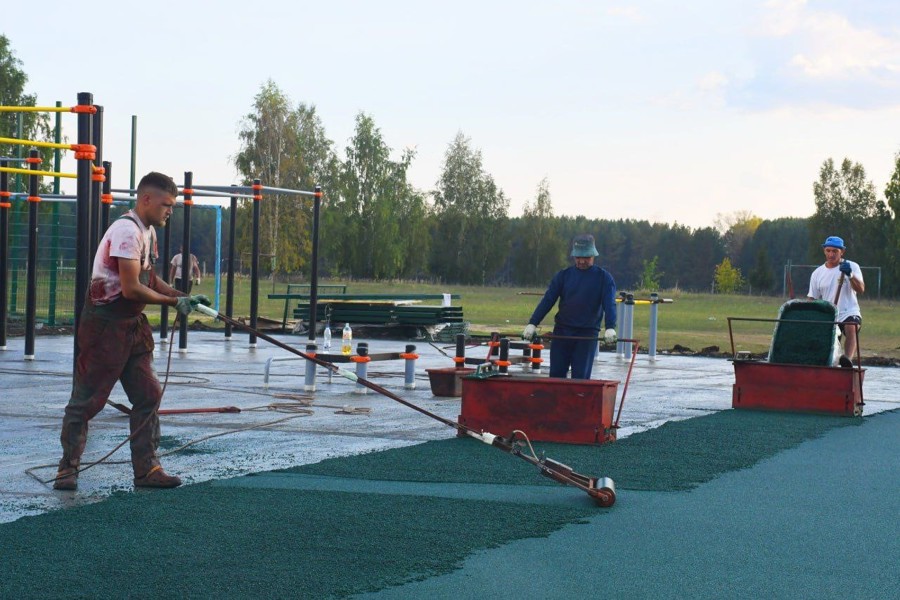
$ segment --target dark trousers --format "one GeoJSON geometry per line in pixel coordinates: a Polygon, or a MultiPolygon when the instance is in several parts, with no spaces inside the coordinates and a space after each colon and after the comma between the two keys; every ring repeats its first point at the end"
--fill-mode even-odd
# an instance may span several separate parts
{"type": "MultiPolygon", "coordinates": [[[[181,291],[181,278],[174,278],[172,287],[177,290],[181,291]]],[[[190,294],[192,289],[193,282],[192,278],[187,281],[187,288],[186,293],[190,294]]]]}
{"type": "Polygon", "coordinates": [[[79,352],[76,364],[72,394],[65,410],[61,434],[63,453],[59,468],[78,467],[86,444],[88,423],[104,406],[116,382],[120,382],[133,407],[130,419],[131,432],[136,433],[130,443],[133,468],[136,477],[143,476],[159,463],[156,454],[159,443],[160,432],[157,411],[162,392],[161,387],[152,364],[153,334],[144,314],[133,317],[115,317],[99,314],[88,303],[80,321],[78,333],[79,352]]]}
{"type": "Polygon", "coordinates": [[[550,377],[565,378],[570,368],[572,372],[572,379],[590,379],[593,365],[598,346],[597,336],[598,332],[592,329],[571,328],[557,325],[554,329],[554,335],[592,338],[588,340],[552,339],[550,350],[550,377]]]}

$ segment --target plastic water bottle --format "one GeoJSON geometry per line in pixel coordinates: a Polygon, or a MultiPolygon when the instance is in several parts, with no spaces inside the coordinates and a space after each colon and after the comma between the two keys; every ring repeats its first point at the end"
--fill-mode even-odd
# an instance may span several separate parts
{"type": "Polygon", "coordinates": [[[329,323],[326,323],[323,334],[323,350],[330,350],[332,341],[332,335],[329,323]]]}
{"type": "Polygon", "coordinates": [[[352,351],[352,330],[349,324],[350,323],[346,323],[342,331],[342,344],[341,348],[342,354],[346,355],[350,355],[352,351]]]}

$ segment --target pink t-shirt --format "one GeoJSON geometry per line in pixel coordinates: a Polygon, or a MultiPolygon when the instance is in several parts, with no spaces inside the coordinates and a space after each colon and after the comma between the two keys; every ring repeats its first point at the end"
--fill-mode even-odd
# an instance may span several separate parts
{"type": "Polygon", "coordinates": [[[100,242],[94,259],[90,292],[90,299],[93,305],[103,305],[111,303],[121,297],[122,291],[119,269],[118,258],[142,260],[142,271],[150,271],[153,267],[151,255],[157,256],[156,237],[152,226],[146,228],[133,210],[127,213],[138,223],[126,218],[120,218],[111,223],[100,242]]]}

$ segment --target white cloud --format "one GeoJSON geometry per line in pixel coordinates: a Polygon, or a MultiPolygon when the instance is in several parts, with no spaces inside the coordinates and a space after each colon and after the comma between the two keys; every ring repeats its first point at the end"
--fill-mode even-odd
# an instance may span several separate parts
{"type": "Polygon", "coordinates": [[[811,9],[804,0],[769,3],[763,33],[773,37],[791,37],[798,48],[787,61],[788,72],[795,76],[818,81],[841,81],[861,78],[873,83],[893,87],[900,86],[900,40],[882,34],[875,30],[857,26],[846,16],[833,11],[811,9]]]}
{"type": "Polygon", "coordinates": [[[615,17],[621,17],[636,22],[644,20],[644,15],[638,7],[632,5],[626,6],[620,5],[618,6],[612,6],[607,8],[606,11],[607,15],[615,17]]]}

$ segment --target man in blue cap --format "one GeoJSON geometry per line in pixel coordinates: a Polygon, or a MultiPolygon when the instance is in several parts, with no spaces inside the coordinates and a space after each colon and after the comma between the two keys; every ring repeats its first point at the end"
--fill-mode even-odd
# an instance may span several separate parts
{"type": "Polygon", "coordinates": [[[585,234],[574,237],[571,252],[575,265],[559,271],[553,278],[548,288],[531,317],[522,337],[529,340],[535,336],[537,326],[559,299],[559,309],[556,315],[550,354],[550,377],[565,378],[571,366],[572,379],[590,379],[593,363],[597,350],[598,336],[604,316],[606,328],[604,338],[607,343],[616,342],[616,286],[611,274],[593,263],[598,253],[593,236],[585,234]]]}
{"type": "Polygon", "coordinates": [[[861,325],[861,315],[857,294],[864,294],[865,287],[861,270],[858,264],[842,258],[846,249],[842,238],[835,236],[829,236],[822,245],[826,261],[812,273],[808,295],[809,300],[826,300],[836,305],[837,313],[836,320],[839,322],[844,341],[844,353],[839,360],[841,367],[853,367],[851,359],[857,351],[857,333],[861,325]]]}

